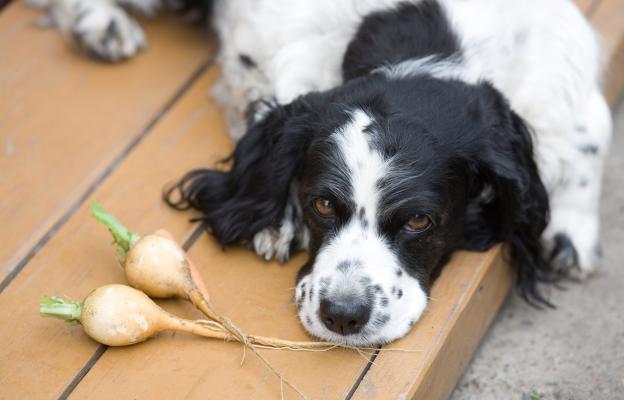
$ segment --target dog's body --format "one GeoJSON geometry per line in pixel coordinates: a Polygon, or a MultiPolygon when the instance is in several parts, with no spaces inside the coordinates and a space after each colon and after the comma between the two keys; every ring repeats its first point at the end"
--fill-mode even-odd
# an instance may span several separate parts
{"type": "MultiPolygon", "coordinates": [[[[591,274],[599,260],[599,203],[603,162],[611,135],[609,110],[599,90],[599,56],[595,36],[577,9],[566,0],[438,0],[406,1],[390,0],[222,0],[214,3],[213,24],[220,36],[223,78],[214,93],[227,112],[234,137],[241,138],[228,173],[200,169],[179,183],[186,203],[203,211],[214,235],[224,244],[246,242],[262,257],[286,260],[293,249],[308,249],[311,258],[299,275],[296,296],[301,321],[308,331],[322,338],[358,344],[385,342],[404,335],[425,309],[429,288],[453,249],[487,249],[496,241],[509,241],[521,288],[528,298],[541,300],[534,284],[551,268],[583,275],[591,274]]],[[[155,10],[159,0],[54,0],[65,5],[56,9],[61,28],[96,54],[114,60],[130,56],[143,46],[140,33],[117,3],[130,4],[140,10],[155,10]],[[97,29],[89,29],[89,20],[98,21],[97,29]],[[118,36],[104,40],[107,31],[118,36]],[[106,15],[116,22],[113,30],[106,15]]]]}

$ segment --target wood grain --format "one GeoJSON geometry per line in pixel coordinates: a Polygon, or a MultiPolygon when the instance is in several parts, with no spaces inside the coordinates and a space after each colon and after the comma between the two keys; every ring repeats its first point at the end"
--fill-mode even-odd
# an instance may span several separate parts
{"type": "Polygon", "coordinates": [[[591,16],[592,13],[602,0],[574,0],[574,2],[577,6],[587,17],[591,16]]]}
{"type": "Polygon", "coordinates": [[[69,327],[59,321],[38,317],[37,302],[43,296],[57,294],[79,299],[101,285],[124,281],[121,268],[117,265],[108,231],[90,218],[89,205],[95,198],[134,230],[140,232],[150,232],[160,227],[165,227],[181,240],[190,234],[194,226],[187,221],[191,214],[172,211],[160,199],[162,186],[192,168],[215,160],[232,147],[227,136],[217,108],[208,98],[207,91],[217,75],[217,69],[213,68],[198,81],[184,98],[165,116],[145,139],[94,193],[87,201],[0,295],[0,384],[0,398],[48,399],[57,397],[95,351],[97,344],[86,337],[79,327],[69,327]]]}
{"type": "Polygon", "coordinates": [[[210,56],[212,46],[201,30],[182,26],[179,19],[165,16],[144,24],[150,45],[146,51],[128,62],[114,65],[88,60],[69,46],[57,31],[41,29],[36,25],[41,14],[28,8],[20,1],[15,1],[0,12],[0,144],[0,219],[4,223],[0,235],[0,281],[23,260],[53,225],[63,217],[140,134],[210,56]]]}
{"type": "Polygon", "coordinates": [[[603,87],[606,98],[611,105],[614,105],[620,97],[624,88],[624,3],[620,0],[602,0],[591,17],[591,23],[601,36],[605,66],[605,76],[603,82],[603,87]]]}

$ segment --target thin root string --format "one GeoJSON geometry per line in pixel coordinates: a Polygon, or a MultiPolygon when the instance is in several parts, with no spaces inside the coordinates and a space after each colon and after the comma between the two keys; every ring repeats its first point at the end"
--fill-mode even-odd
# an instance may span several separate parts
{"type": "Polygon", "coordinates": [[[323,352],[340,347],[347,349],[355,350],[368,363],[374,364],[371,358],[375,353],[383,350],[387,351],[404,352],[418,352],[422,350],[392,349],[385,349],[379,348],[350,346],[345,343],[327,343],[325,348],[315,347],[325,345],[317,341],[315,344],[304,342],[300,345],[295,342],[282,341],[277,338],[267,337],[269,338],[253,337],[253,340],[234,324],[230,319],[220,316],[202,294],[197,291],[192,291],[189,295],[192,302],[208,317],[213,321],[200,320],[196,322],[206,325],[225,332],[229,332],[232,338],[240,342],[243,346],[243,354],[241,360],[241,365],[243,365],[246,358],[246,351],[248,347],[262,362],[270,371],[280,379],[280,390],[281,398],[284,398],[283,384],[285,383],[299,395],[303,399],[307,398],[300,389],[282,375],[282,373],[272,366],[270,362],[258,352],[258,348],[267,349],[285,349],[293,351],[310,351],[323,352]],[[269,344],[253,343],[258,340],[262,340],[269,344]],[[279,342],[288,344],[280,346],[279,342]]]}
{"type": "MultiPolygon", "coordinates": [[[[280,380],[281,394],[283,399],[283,384],[284,382],[300,395],[304,399],[308,398],[303,394],[301,390],[288,380],[276,369],[269,363],[269,361],[260,354],[255,347],[255,345],[249,342],[247,335],[242,332],[236,325],[226,318],[221,318],[224,322],[228,324],[227,329],[235,332],[235,336],[240,339],[243,346],[245,348],[249,347],[254,354],[264,363],[266,367],[276,375],[280,380]]],[[[241,366],[244,361],[245,352],[241,361],[241,366]]]]}

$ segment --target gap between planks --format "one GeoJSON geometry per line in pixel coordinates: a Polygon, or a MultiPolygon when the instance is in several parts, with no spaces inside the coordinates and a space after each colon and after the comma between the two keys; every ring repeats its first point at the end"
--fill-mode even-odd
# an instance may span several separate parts
{"type": "Polygon", "coordinates": [[[367,363],[358,377],[353,384],[346,397],[345,396],[345,400],[351,400],[359,387],[361,383],[374,363],[381,350],[384,346],[377,346],[377,348],[370,357],[367,363]]]}
{"type": "Polygon", "coordinates": [[[148,135],[152,129],[202,75],[216,60],[216,51],[201,65],[191,75],[139,133],[104,170],[77,200],[52,226],[35,244],[24,257],[5,278],[0,284],[0,294],[5,290],[30,261],[52,238],[56,233],[77,211],[89,197],[148,135]]]}

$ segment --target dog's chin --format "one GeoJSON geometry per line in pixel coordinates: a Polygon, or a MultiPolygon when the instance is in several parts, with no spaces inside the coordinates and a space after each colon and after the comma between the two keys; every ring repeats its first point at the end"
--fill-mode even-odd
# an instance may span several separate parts
{"type": "Polygon", "coordinates": [[[303,325],[309,334],[323,341],[349,346],[358,347],[373,347],[385,344],[393,340],[389,338],[384,338],[378,335],[372,334],[368,335],[364,332],[358,333],[357,334],[343,335],[337,334],[326,329],[310,329],[303,325]]]}

